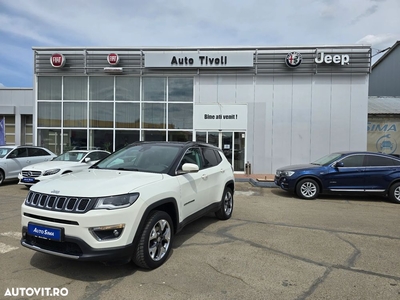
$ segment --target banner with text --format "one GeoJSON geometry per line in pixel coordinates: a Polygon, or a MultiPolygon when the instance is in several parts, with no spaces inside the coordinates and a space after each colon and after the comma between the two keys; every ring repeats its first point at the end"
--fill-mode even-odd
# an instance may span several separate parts
{"type": "Polygon", "coordinates": [[[209,105],[203,104],[195,105],[194,116],[194,125],[196,130],[247,130],[247,104],[239,105],[231,105],[217,104],[209,105]]]}
{"type": "Polygon", "coordinates": [[[6,144],[5,139],[5,118],[3,117],[0,121],[0,146],[1,146],[6,144]]]}

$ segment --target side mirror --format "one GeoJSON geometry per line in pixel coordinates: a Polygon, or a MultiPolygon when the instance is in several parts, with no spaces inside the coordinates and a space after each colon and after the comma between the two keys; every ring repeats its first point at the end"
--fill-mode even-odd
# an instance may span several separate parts
{"type": "Polygon", "coordinates": [[[342,162],[336,162],[334,165],[335,168],[344,167],[344,163],[342,162]]]}
{"type": "Polygon", "coordinates": [[[182,167],[182,171],[185,173],[194,173],[199,171],[199,166],[197,164],[189,163],[184,163],[182,167]]]}
{"type": "Polygon", "coordinates": [[[91,158],[90,157],[86,157],[84,160],[85,163],[87,163],[91,161],[91,158]]]}

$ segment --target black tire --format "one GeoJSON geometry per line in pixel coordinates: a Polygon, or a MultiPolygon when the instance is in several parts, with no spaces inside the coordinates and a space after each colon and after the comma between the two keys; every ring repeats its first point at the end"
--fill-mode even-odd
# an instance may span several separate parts
{"type": "Polygon", "coordinates": [[[134,249],[133,261],[138,267],[149,269],[154,269],[160,267],[167,259],[172,248],[173,236],[173,224],[170,216],[165,211],[154,211],[150,213],[140,237],[138,244],[135,250],[134,249]]]}
{"type": "Polygon", "coordinates": [[[311,179],[302,179],[304,180],[300,180],[296,186],[296,193],[298,197],[309,200],[317,198],[319,194],[320,190],[319,186],[315,180],[311,179]]]}
{"type": "Polygon", "coordinates": [[[400,182],[397,182],[392,185],[389,190],[389,200],[395,203],[396,203],[400,204],[400,182]]]}
{"type": "Polygon", "coordinates": [[[234,203],[232,190],[228,187],[226,187],[223,194],[221,201],[221,206],[219,210],[215,212],[216,217],[221,220],[226,220],[230,218],[231,218],[233,210],[233,203],[234,203]]]}
{"type": "Polygon", "coordinates": [[[1,169],[0,172],[0,186],[4,181],[4,173],[1,169]]]}

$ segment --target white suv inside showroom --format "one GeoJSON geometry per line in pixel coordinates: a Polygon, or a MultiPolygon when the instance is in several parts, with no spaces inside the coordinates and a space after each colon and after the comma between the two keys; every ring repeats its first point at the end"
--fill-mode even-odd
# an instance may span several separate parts
{"type": "Polygon", "coordinates": [[[100,261],[107,264],[133,262],[139,267],[153,269],[162,265],[167,259],[172,247],[174,235],[190,222],[210,212],[214,212],[217,218],[225,221],[231,217],[233,210],[234,176],[232,167],[220,149],[208,144],[193,142],[137,142],[111,154],[88,169],[80,172],[67,174],[53,180],[38,183],[32,186],[22,206],[22,245],[33,250],[78,260],[89,260],[100,261]]]}

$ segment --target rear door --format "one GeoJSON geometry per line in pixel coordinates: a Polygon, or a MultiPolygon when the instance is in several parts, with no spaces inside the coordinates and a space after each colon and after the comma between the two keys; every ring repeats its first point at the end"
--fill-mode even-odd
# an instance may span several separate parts
{"type": "Polygon", "coordinates": [[[203,173],[206,178],[208,182],[208,197],[205,206],[209,205],[213,203],[221,201],[221,199],[225,185],[225,168],[231,168],[231,165],[227,163],[225,165],[218,150],[210,148],[204,147],[202,150],[204,161],[204,168],[203,173]]]}
{"type": "Polygon", "coordinates": [[[385,157],[378,155],[371,154],[366,156],[365,165],[366,165],[365,170],[366,191],[378,192],[382,192],[386,190],[393,179],[400,177],[400,161],[396,159],[389,157],[385,157]]]}
{"type": "Polygon", "coordinates": [[[30,165],[47,161],[50,161],[53,157],[50,153],[43,149],[39,148],[31,147],[27,147],[28,158],[26,162],[26,165],[30,165]]]}

